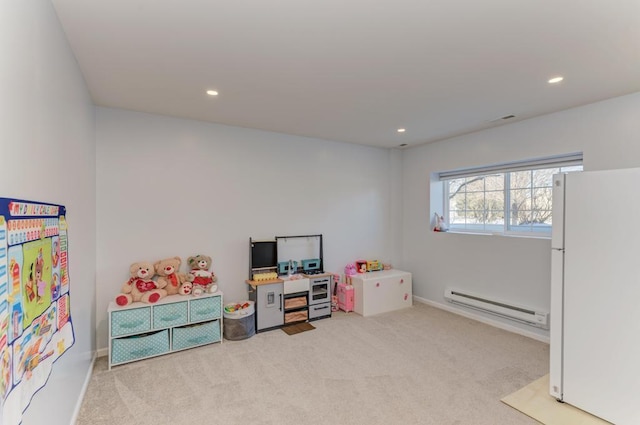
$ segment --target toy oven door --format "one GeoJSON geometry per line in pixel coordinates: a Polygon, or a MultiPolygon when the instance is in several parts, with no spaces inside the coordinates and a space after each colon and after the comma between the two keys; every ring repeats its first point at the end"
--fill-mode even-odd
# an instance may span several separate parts
{"type": "Polygon", "coordinates": [[[330,302],[331,298],[331,277],[323,277],[310,280],[309,304],[312,305],[328,302],[330,302]]]}

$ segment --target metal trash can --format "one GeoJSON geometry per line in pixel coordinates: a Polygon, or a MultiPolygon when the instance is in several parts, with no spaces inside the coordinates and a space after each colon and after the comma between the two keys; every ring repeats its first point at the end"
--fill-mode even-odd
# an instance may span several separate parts
{"type": "Polygon", "coordinates": [[[223,335],[225,339],[234,341],[246,339],[254,335],[255,333],[255,307],[253,301],[243,301],[239,303],[231,303],[225,305],[223,317],[224,317],[223,335]]]}

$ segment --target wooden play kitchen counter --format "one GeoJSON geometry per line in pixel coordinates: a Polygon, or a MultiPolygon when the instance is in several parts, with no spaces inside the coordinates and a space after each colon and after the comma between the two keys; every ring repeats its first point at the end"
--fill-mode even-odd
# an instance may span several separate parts
{"type": "Polygon", "coordinates": [[[331,316],[330,299],[330,293],[332,274],[328,273],[323,273],[312,275],[300,274],[269,280],[245,280],[250,287],[249,292],[249,299],[255,302],[256,310],[256,332],[278,328],[286,324],[318,319],[331,316]]]}
{"type": "MultiPolygon", "coordinates": [[[[298,280],[302,279],[289,279],[285,278],[281,278],[266,280],[246,280],[245,282],[253,287],[263,285],[275,283],[284,283],[285,281],[298,280]]],[[[308,275],[304,273],[300,273],[292,276],[300,276],[304,279],[318,278],[325,277],[332,277],[332,273],[324,273],[308,275]]]]}
{"type": "Polygon", "coordinates": [[[278,236],[271,240],[255,240],[250,237],[249,278],[246,282],[249,286],[249,299],[255,302],[256,314],[256,332],[278,328],[286,324],[296,323],[319,319],[331,316],[331,288],[332,274],[324,272],[322,234],[308,234],[310,235],[278,236]]]}

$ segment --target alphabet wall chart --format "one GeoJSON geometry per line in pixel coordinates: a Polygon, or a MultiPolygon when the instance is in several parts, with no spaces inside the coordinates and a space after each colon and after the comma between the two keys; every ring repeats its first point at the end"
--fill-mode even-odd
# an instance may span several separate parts
{"type": "Polygon", "coordinates": [[[68,263],[68,238],[65,206],[5,198],[0,198],[0,402],[2,406],[1,425],[19,424],[35,393],[46,384],[55,361],[74,344],[74,335],[70,313],[69,290],[70,283],[68,263]]]}

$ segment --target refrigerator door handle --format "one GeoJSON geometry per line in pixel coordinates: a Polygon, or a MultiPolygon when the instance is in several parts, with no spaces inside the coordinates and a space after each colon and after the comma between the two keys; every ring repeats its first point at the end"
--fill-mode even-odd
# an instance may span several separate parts
{"type": "Polygon", "coordinates": [[[553,186],[552,190],[553,198],[552,218],[551,247],[556,249],[565,247],[565,222],[565,198],[566,174],[556,174],[553,178],[553,186]]]}

